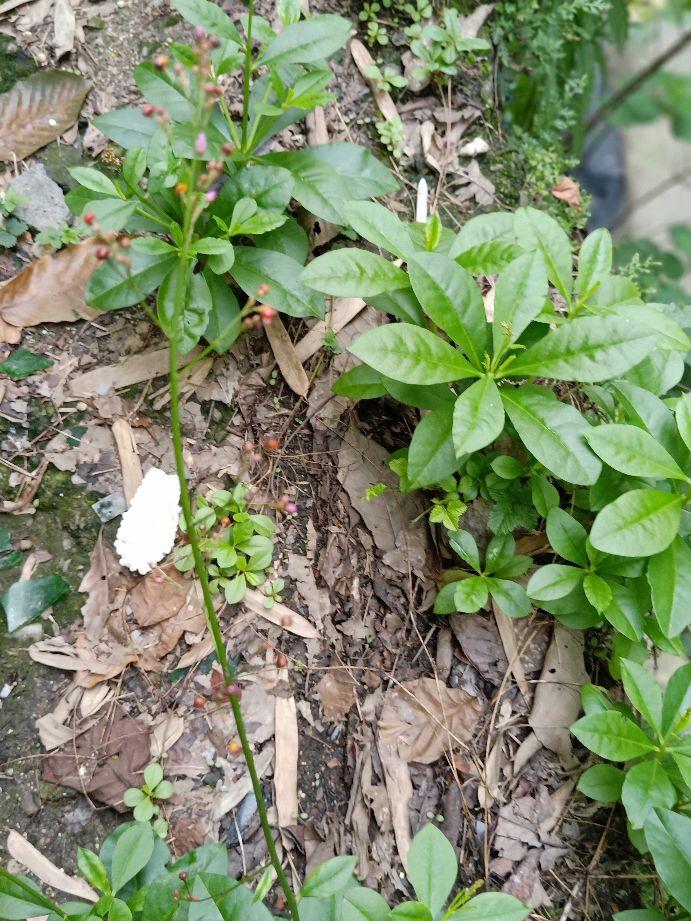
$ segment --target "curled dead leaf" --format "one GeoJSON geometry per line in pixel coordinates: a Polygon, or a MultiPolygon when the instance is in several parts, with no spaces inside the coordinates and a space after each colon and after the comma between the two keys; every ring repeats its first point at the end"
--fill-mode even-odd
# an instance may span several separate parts
{"type": "Polygon", "coordinates": [[[580,188],[576,182],[569,177],[564,177],[560,182],[551,189],[551,193],[554,197],[563,201],[571,207],[577,208],[581,206],[581,193],[580,188]]]}

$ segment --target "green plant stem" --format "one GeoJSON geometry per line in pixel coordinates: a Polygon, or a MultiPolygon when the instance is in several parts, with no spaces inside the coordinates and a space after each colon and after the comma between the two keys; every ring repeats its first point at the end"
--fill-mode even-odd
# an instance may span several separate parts
{"type": "Polygon", "coordinates": [[[248,12],[246,42],[245,53],[245,63],[243,85],[243,100],[242,127],[241,138],[243,151],[246,151],[247,132],[249,111],[249,104],[250,86],[252,67],[252,24],[254,9],[254,0],[248,0],[248,12]]]}

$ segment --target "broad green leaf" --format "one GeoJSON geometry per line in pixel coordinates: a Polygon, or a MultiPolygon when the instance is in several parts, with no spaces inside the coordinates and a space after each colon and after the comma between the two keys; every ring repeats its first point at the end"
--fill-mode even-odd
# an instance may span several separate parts
{"type": "Polygon", "coordinates": [[[590,572],[585,575],[583,582],[583,589],[586,597],[598,613],[604,613],[609,607],[612,601],[612,590],[608,583],[595,573],[590,572]]]}
{"type": "Polygon", "coordinates": [[[301,265],[305,263],[309,250],[309,242],[306,232],[294,218],[288,217],[284,224],[276,230],[263,234],[260,240],[254,240],[256,245],[261,245],[263,249],[277,251],[290,257],[301,265]]]}
{"type": "Polygon", "coordinates": [[[118,231],[125,227],[133,216],[137,207],[137,201],[124,201],[118,198],[109,198],[92,201],[88,208],[94,215],[101,229],[105,231],[118,231]]]}
{"type": "Polygon", "coordinates": [[[551,547],[563,558],[582,567],[586,567],[590,564],[586,550],[587,533],[585,529],[575,518],[559,507],[555,507],[549,511],[546,521],[546,532],[551,547]]]}
{"type": "Polygon", "coordinates": [[[656,395],[661,396],[665,394],[678,384],[684,373],[685,364],[683,356],[678,352],[654,348],[649,355],[628,371],[625,375],[625,379],[641,387],[648,389],[656,395]]]}
{"type": "Polygon", "coordinates": [[[5,374],[16,380],[25,378],[33,374],[52,366],[53,362],[40,356],[35,354],[29,350],[21,347],[10,354],[0,365],[0,374],[5,374]]]}
{"type": "Polygon", "coordinates": [[[449,543],[453,550],[473,569],[477,572],[481,572],[481,566],[479,553],[476,541],[472,534],[465,530],[460,530],[449,535],[449,543]]]}
{"type": "Polygon", "coordinates": [[[477,451],[492,443],[502,433],[504,426],[504,409],[499,391],[493,379],[488,376],[483,376],[460,394],[456,399],[453,414],[453,443],[457,457],[477,451]]]}
{"type": "Polygon", "coordinates": [[[486,316],[480,289],[470,274],[446,256],[436,253],[419,253],[408,265],[410,283],[426,315],[458,344],[476,367],[480,367],[486,346],[486,316]]]}
{"type": "Polygon", "coordinates": [[[241,169],[228,178],[222,187],[217,199],[209,210],[210,214],[221,217],[226,223],[230,222],[234,206],[240,199],[247,198],[253,199],[261,210],[282,211],[289,205],[295,181],[292,175],[287,169],[277,166],[270,166],[259,163],[247,168],[241,169]]]}
{"type": "Polygon", "coordinates": [[[314,316],[323,318],[326,309],[323,297],[303,284],[300,278],[304,268],[292,258],[282,253],[257,247],[236,246],[232,276],[248,296],[254,296],[262,303],[269,304],[278,310],[291,316],[299,317],[314,316]],[[269,291],[265,294],[259,294],[262,285],[268,285],[269,291]]]}
{"type": "Polygon", "coordinates": [[[93,887],[105,893],[109,887],[107,868],[99,856],[87,848],[79,847],[77,857],[77,865],[79,872],[86,881],[93,887]]]}
{"type": "Polygon", "coordinates": [[[517,244],[507,241],[498,239],[473,246],[454,257],[455,261],[472,275],[477,276],[482,275],[489,276],[503,271],[507,266],[521,255],[523,251],[517,244]]]}
{"type": "Polygon", "coordinates": [[[342,907],[342,915],[343,921],[388,921],[390,914],[390,910],[387,902],[379,893],[364,887],[353,887],[345,892],[342,907]]]}
{"type": "Polygon", "coordinates": [[[676,670],[669,679],[664,695],[662,711],[662,731],[665,739],[676,730],[680,721],[691,707],[691,663],[687,663],[676,670]]]}
{"type": "Polygon", "coordinates": [[[103,173],[98,170],[91,168],[75,166],[68,168],[69,174],[81,185],[87,189],[113,197],[118,197],[118,191],[112,180],[103,173]]]}
{"type": "Polygon", "coordinates": [[[575,408],[556,399],[549,389],[533,386],[523,386],[515,389],[506,387],[500,392],[506,412],[525,446],[543,466],[559,479],[578,485],[593,485],[597,480],[603,465],[586,443],[584,435],[591,427],[575,408]]]}
{"type": "Polygon", "coordinates": [[[565,322],[518,356],[505,370],[506,376],[538,376],[559,380],[589,383],[606,380],[619,376],[640,362],[655,345],[656,338],[647,327],[634,323],[626,323],[619,318],[579,317],[565,322]]]}
{"type": "Polygon", "coordinates": [[[367,303],[384,313],[391,314],[401,320],[415,325],[426,326],[425,316],[419,303],[411,288],[406,288],[365,299],[367,303]]]}
{"type": "Polygon", "coordinates": [[[408,877],[419,900],[427,906],[434,917],[440,912],[451,892],[456,881],[458,870],[457,856],[450,842],[437,827],[430,823],[418,832],[413,839],[408,856],[408,877]]]}
{"type": "Polygon", "coordinates": [[[422,418],[415,430],[409,447],[407,472],[412,487],[421,488],[435,484],[457,471],[458,465],[452,437],[453,411],[453,404],[448,404],[432,411],[422,418]]]}
{"type": "Polygon", "coordinates": [[[309,287],[327,294],[344,297],[355,297],[372,296],[409,286],[408,277],[404,271],[391,262],[376,254],[368,251],[349,247],[331,251],[313,260],[302,273],[300,281],[309,287]]]}
{"type": "Polygon", "coordinates": [[[506,455],[498,455],[490,464],[491,468],[497,475],[503,479],[510,480],[517,479],[527,474],[526,468],[514,457],[506,455]]]}
{"type": "Polygon", "coordinates": [[[206,328],[203,333],[203,337],[212,348],[216,354],[224,354],[239,336],[241,329],[241,317],[239,304],[230,286],[221,278],[210,271],[204,271],[204,275],[209,291],[211,299],[211,304],[206,328]]]}
{"type": "Polygon", "coordinates": [[[666,889],[687,911],[691,913],[691,818],[665,809],[655,809],[651,814],[645,826],[645,840],[652,855],[656,869],[666,889]]]}
{"type": "Polygon", "coordinates": [[[327,14],[314,16],[313,18],[288,25],[273,39],[268,43],[261,57],[261,63],[266,65],[309,64],[321,62],[336,52],[348,41],[351,27],[350,21],[337,15],[327,14]]]}
{"type": "Polygon", "coordinates": [[[357,857],[347,856],[338,856],[330,859],[323,863],[307,877],[300,891],[301,897],[313,897],[322,899],[327,898],[340,892],[348,886],[352,879],[354,870],[357,863],[357,857]]]}
{"type": "Polygon", "coordinates": [[[0,867],[0,916],[7,921],[15,921],[42,916],[53,913],[56,907],[54,903],[44,896],[31,881],[14,875],[0,867]]]}
{"type": "Polygon", "coordinates": [[[94,118],[94,123],[106,136],[125,149],[141,147],[147,148],[151,139],[156,132],[158,127],[154,119],[145,117],[139,108],[120,108],[94,118]]]}
{"type": "Polygon", "coordinates": [[[445,407],[452,408],[455,401],[455,392],[446,384],[420,385],[406,384],[384,376],[382,380],[388,394],[400,402],[421,409],[437,409],[445,407]]]}
{"type": "Polygon", "coordinates": [[[548,215],[530,207],[518,209],[514,216],[514,233],[519,244],[526,250],[540,250],[544,255],[550,280],[567,296],[571,293],[573,283],[571,246],[567,234],[556,220],[548,215]]]}
{"type": "Polygon", "coordinates": [[[610,273],[612,268],[612,240],[609,231],[605,228],[599,228],[587,236],[580,248],[578,263],[578,275],[576,280],[575,291],[581,298],[589,296],[595,287],[600,284],[610,273]]]}
{"type": "Polygon", "coordinates": [[[522,921],[530,914],[531,909],[509,894],[498,892],[487,892],[475,896],[456,912],[449,916],[448,921],[522,921]]]}
{"type": "Polygon", "coordinates": [[[531,609],[531,604],[525,589],[518,583],[509,579],[491,578],[488,582],[490,594],[503,613],[513,618],[519,618],[527,616],[531,609]]]}
{"type": "Polygon", "coordinates": [[[677,536],[666,549],[650,558],[647,571],[647,576],[651,591],[654,609],[657,620],[665,636],[670,637],[678,636],[691,621],[691,553],[691,549],[683,537],[677,536]]]}
{"type": "Polygon", "coordinates": [[[612,703],[601,688],[591,684],[586,684],[581,689],[581,701],[585,715],[589,715],[610,710],[615,709],[612,703]]]}
{"type": "Polygon", "coordinates": [[[688,450],[691,451],[691,393],[687,393],[680,397],[676,407],[675,413],[677,426],[680,434],[688,450]]]}
{"type": "Polygon", "coordinates": [[[154,255],[133,251],[130,266],[125,266],[112,260],[105,262],[96,270],[87,283],[85,297],[88,304],[100,310],[118,309],[137,304],[142,301],[159,286],[176,261],[176,254],[154,255]]]}
{"type": "Polygon", "coordinates": [[[624,771],[612,765],[604,764],[599,764],[591,767],[582,774],[576,787],[579,791],[590,798],[603,803],[611,803],[618,802],[621,797],[621,792],[625,776],[624,771]]]}
{"type": "Polygon", "coordinates": [[[125,884],[139,873],[146,865],[153,854],[154,846],[154,834],[150,825],[143,823],[134,823],[119,837],[112,856],[111,879],[112,889],[114,894],[121,890],[125,884]]]}
{"type": "Polygon", "coordinates": [[[350,201],[345,204],[344,209],[348,221],[353,230],[360,236],[382,249],[407,261],[414,254],[415,250],[406,226],[397,216],[387,208],[375,202],[361,201],[350,201]]]}
{"type": "Polygon", "coordinates": [[[650,489],[636,489],[625,493],[601,510],[596,517],[590,533],[590,539],[594,547],[604,552],[625,556],[650,556],[663,551],[671,544],[678,532],[683,498],[677,495],[650,489]]]}
{"type": "Polygon", "coordinates": [[[652,730],[659,731],[661,727],[662,713],[662,698],[660,688],[649,670],[636,662],[621,658],[620,663],[623,684],[626,695],[631,704],[644,718],[652,730]]]}
{"type": "Polygon", "coordinates": [[[182,354],[189,352],[197,343],[207,328],[212,305],[211,295],[205,277],[200,274],[189,274],[186,265],[177,260],[175,265],[161,283],[157,298],[157,315],[160,326],[168,338],[175,339],[182,354]],[[183,298],[177,294],[182,286],[183,298]]]}
{"type": "Polygon", "coordinates": [[[608,424],[592,428],[586,435],[587,441],[598,456],[610,466],[627,475],[658,479],[668,478],[686,480],[685,474],[665,449],[647,432],[633,425],[619,424],[608,424]]]}
{"type": "Polygon", "coordinates": [[[520,256],[500,274],[495,291],[493,328],[492,326],[494,352],[495,356],[502,345],[515,342],[543,308],[548,292],[548,281],[544,257],[540,251],[535,251],[520,256]]]}
{"type": "Polygon", "coordinates": [[[582,583],[585,572],[580,568],[558,564],[549,564],[539,568],[531,577],[527,586],[527,592],[529,597],[537,601],[549,601],[564,597],[570,593],[582,583]]]}
{"type": "Polygon", "coordinates": [[[654,807],[672,808],[677,798],[672,784],[659,761],[654,759],[649,759],[633,766],[627,770],[622,789],[621,799],[626,811],[628,819],[634,829],[640,829],[644,827],[654,807]]]}
{"type": "Polygon", "coordinates": [[[648,608],[648,598],[646,592],[641,592],[637,580],[628,580],[622,585],[614,585],[611,604],[604,610],[604,616],[615,628],[620,633],[632,642],[640,641],[644,634],[647,620],[646,615],[648,608]]]}
{"type": "Polygon", "coordinates": [[[485,605],[487,601],[489,592],[487,580],[480,576],[471,576],[468,578],[464,579],[457,583],[454,595],[454,602],[456,610],[462,613],[474,613],[485,605]]]}
{"type": "Polygon", "coordinates": [[[337,379],[332,388],[335,394],[353,399],[373,399],[385,395],[387,390],[382,381],[382,375],[377,371],[367,365],[360,365],[345,372],[337,379]]]}
{"type": "Polygon", "coordinates": [[[460,254],[466,252],[472,247],[502,239],[511,242],[513,238],[513,214],[506,212],[495,212],[475,216],[466,221],[449,250],[449,255],[455,259],[460,254]]]}
{"type": "Polygon", "coordinates": [[[617,710],[609,710],[584,716],[571,726],[571,731],[582,744],[598,755],[609,760],[622,762],[639,757],[655,750],[655,745],[635,723],[617,710]]]}
{"type": "Polygon", "coordinates": [[[629,422],[646,430],[679,462],[683,462],[686,455],[685,448],[679,436],[673,414],[663,401],[649,391],[623,380],[615,383],[612,389],[623,408],[629,422]]]}
{"type": "Polygon", "coordinates": [[[394,907],[391,911],[390,915],[391,921],[435,921],[435,920],[428,907],[418,902],[404,902],[394,907]]]}
{"type": "Polygon", "coordinates": [[[613,921],[667,921],[666,916],[656,909],[633,909],[615,913],[612,917],[613,921]]]}
{"type": "Polygon", "coordinates": [[[210,0],[171,0],[174,6],[186,20],[194,26],[200,27],[213,36],[228,39],[240,45],[244,42],[230,17],[215,3],[210,0]]]}
{"type": "Polygon", "coordinates": [[[657,347],[661,350],[687,352],[691,347],[691,342],[682,327],[665,312],[667,305],[648,304],[619,304],[611,306],[603,310],[593,310],[597,315],[616,316],[627,322],[634,322],[648,327],[658,336],[657,347]]]}
{"type": "Polygon", "coordinates": [[[195,116],[194,106],[187,98],[171,76],[165,71],[159,69],[151,62],[146,61],[136,66],[134,72],[135,81],[143,96],[151,103],[163,107],[174,122],[186,122],[193,123],[195,116]]]}
{"type": "Polygon", "coordinates": [[[532,502],[538,513],[543,518],[547,518],[551,509],[558,507],[560,502],[560,496],[558,491],[555,486],[551,483],[547,477],[539,474],[532,474],[530,481],[532,502]]]}
{"type": "Polygon", "coordinates": [[[431,384],[449,382],[475,376],[479,374],[459,351],[430,331],[405,323],[395,323],[369,330],[354,341],[348,350],[362,361],[394,380],[412,384],[431,384]]]}
{"type": "Polygon", "coordinates": [[[16,582],[10,586],[0,598],[0,602],[5,610],[8,632],[12,632],[36,619],[40,614],[63,596],[71,588],[60,574],[52,574],[45,577],[16,582]]]}
{"type": "Polygon", "coordinates": [[[456,581],[441,587],[435,599],[433,609],[434,613],[442,615],[451,614],[456,612],[456,607],[454,599],[455,591],[460,582],[456,581]]]}

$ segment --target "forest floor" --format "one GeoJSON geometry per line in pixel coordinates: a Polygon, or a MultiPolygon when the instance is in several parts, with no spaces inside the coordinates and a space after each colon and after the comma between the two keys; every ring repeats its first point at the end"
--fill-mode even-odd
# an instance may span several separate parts
{"type": "MultiPolygon", "coordinates": [[[[246,336],[221,360],[200,362],[186,382],[183,421],[190,478],[199,494],[242,479],[254,487],[254,502],[270,508],[286,492],[298,505],[296,516],[279,517],[275,574],[286,578],[285,610],[250,602],[221,611],[226,638],[245,675],[243,702],[266,793],[295,819],[282,825],[281,844],[297,876],[335,853],[358,853],[360,875],[389,895],[402,888],[399,853],[413,831],[429,820],[437,820],[459,851],[463,884],[481,878],[531,904],[535,918],[601,917],[641,904],[641,890],[654,882],[646,864],[637,864],[619,818],[574,792],[586,758],[568,739],[575,685],[588,673],[598,680],[598,650],[537,612],[516,624],[497,611],[440,620],[429,612],[446,556],[438,534],[427,522],[423,497],[400,494],[385,460],[407,442],[416,420],[391,399],[354,404],[329,393],[336,375],[349,367],[348,342],[384,318],[363,304],[335,301],[321,333],[296,320],[286,326],[311,381],[308,396],[299,398],[287,386],[263,331],[246,336]],[[244,446],[276,437],[280,446],[254,461],[244,446]],[[336,347],[321,347],[327,328],[336,332],[336,347]],[[367,488],[382,483],[387,490],[367,499],[367,488]]],[[[199,695],[208,696],[213,657],[201,613],[187,602],[187,585],[165,563],[160,573],[137,578],[119,568],[112,546],[118,519],[102,521],[93,505],[107,496],[123,501],[139,468],[173,470],[161,337],[144,316],[130,309],[76,322],[37,325],[25,331],[21,344],[53,361],[51,368],[21,380],[0,379],[0,521],[24,555],[19,566],[0,573],[0,592],[21,577],[60,572],[72,590],[37,622],[0,641],[0,830],[16,829],[66,870],[73,868],[77,843],[94,849],[121,819],[123,791],[140,782],[143,766],[161,754],[177,793],[166,808],[172,850],[178,855],[205,841],[227,840],[235,872],[246,872],[264,861],[265,849],[245,768],[226,748],[234,734],[229,715],[220,708],[194,706],[199,695]]],[[[91,116],[139,100],[131,75],[135,64],[187,30],[163,1],[107,0],[75,5],[78,24],[89,23],[59,64],[78,67],[93,85],[78,127],[34,157],[64,189],[71,181],[65,167],[100,154],[104,145],[91,116]]],[[[414,211],[416,179],[425,174],[445,219],[457,225],[477,208],[497,208],[509,179],[477,159],[456,156],[461,137],[485,137],[496,151],[501,143],[472,75],[465,75],[446,93],[427,89],[403,105],[408,150],[390,206],[408,218],[414,211]]],[[[318,120],[284,131],[277,143],[291,148],[326,139],[374,144],[372,123],[378,116],[370,90],[347,49],[336,64],[339,101],[318,120]]],[[[36,0],[9,13],[8,28],[22,51],[50,67],[53,0],[36,0]]],[[[29,236],[0,257],[0,280],[11,278],[39,253],[29,236]]],[[[482,547],[488,542],[487,509],[476,499],[463,521],[482,547]]],[[[335,231],[303,216],[317,252],[335,231]]],[[[540,549],[540,534],[524,532],[522,553],[540,549]]]]}

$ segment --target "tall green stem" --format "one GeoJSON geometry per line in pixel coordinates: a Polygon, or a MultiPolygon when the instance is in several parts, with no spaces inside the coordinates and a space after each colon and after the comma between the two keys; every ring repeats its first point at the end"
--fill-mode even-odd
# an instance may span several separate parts
{"type": "MultiPolygon", "coordinates": [[[[179,352],[175,339],[171,339],[169,372],[170,382],[172,436],[177,473],[180,485],[181,503],[196,570],[201,586],[206,616],[213,638],[216,652],[226,683],[231,685],[235,679],[235,671],[230,662],[215,607],[193,517],[191,498],[186,476],[180,420],[180,384],[178,364],[179,352]]],[[[284,894],[292,921],[299,921],[297,900],[281,864],[268,819],[266,805],[251,746],[247,734],[241,708],[237,696],[230,694],[230,702],[238,735],[250,777],[262,828],[271,861],[284,894]]],[[[184,305],[186,273],[180,272],[179,280],[178,302],[184,305]]]]}
{"type": "Polygon", "coordinates": [[[248,11],[246,35],[245,62],[243,88],[243,98],[242,129],[241,136],[243,153],[246,150],[247,132],[249,112],[249,101],[252,65],[252,24],[254,8],[254,0],[248,0],[248,11]]]}

